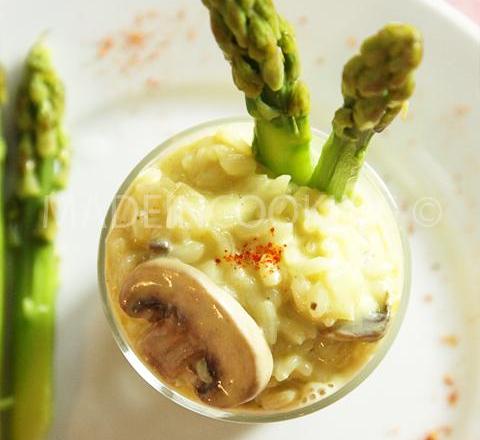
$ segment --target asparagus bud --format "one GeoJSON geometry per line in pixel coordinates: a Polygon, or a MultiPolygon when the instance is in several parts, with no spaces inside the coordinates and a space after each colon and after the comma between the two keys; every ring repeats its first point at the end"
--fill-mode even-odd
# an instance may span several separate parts
{"type": "Polygon", "coordinates": [[[418,31],[411,26],[402,24],[389,24],[376,34],[365,40],[361,47],[360,54],[355,56],[346,64],[343,72],[342,91],[344,98],[344,105],[337,112],[333,121],[334,130],[338,136],[358,139],[360,133],[369,130],[376,132],[381,132],[390,124],[408,99],[412,96],[415,86],[413,72],[420,63],[423,51],[421,37],[418,31]]]}
{"type": "MultiPolygon", "coordinates": [[[[48,208],[50,195],[63,188],[66,184],[69,165],[69,155],[66,137],[62,126],[64,111],[64,88],[52,65],[50,52],[44,44],[40,43],[32,48],[27,59],[24,77],[20,87],[17,105],[17,125],[19,140],[19,160],[18,165],[19,173],[16,189],[16,193],[19,200],[37,206],[36,220],[38,225],[44,220],[43,211],[48,208]]],[[[48,216],[49,224],[44,228],[33,229],[39,237],[49,240],[53,239],[54,233],[55,216],[48,216]],[[44,234],[41,230],[50,232],[44,234]]]]}
{"type": "Polygon", "coordinates": [[[300,62],[294,34],[290,25],[278,15],[271,0],[203,0],[210,13],[212,31],[218,44],[231,66],[234,83],[245,94],[248,112],[255,118],[255,130],[253,146],[258,160],[275,174],[290,174],[297,183],[307,183],[312,171],[309,147],[311,135],[308,117],[310,108],[308,88],[299,80],[300,70],[300,62]]]}
{"type": "Polygon", "coordinates": [[[404,24],[389,24],[377,33],[364,41],[359,54],[348,61],[344,68],[342,82],[343,106],[336,111],[333,121],[333,132],[323,149],[322,153],[311,180],[310,185],[328,193],[340,200],[351,191],[363,163],[367,147],[373,135],[384,130],[395,118],[413,93],[415,86],[413,72],[420,64],[423,52],[423,46],[420,34],[414,27],[404,24]]]}
{"type": "Polygon", "coordinates": [[[3,133],[3,107],[5,106],[7,99],[6,75],[4,68],[0,64],[0,161],[4,160],[6,153],[6,145],[3,133]]]}

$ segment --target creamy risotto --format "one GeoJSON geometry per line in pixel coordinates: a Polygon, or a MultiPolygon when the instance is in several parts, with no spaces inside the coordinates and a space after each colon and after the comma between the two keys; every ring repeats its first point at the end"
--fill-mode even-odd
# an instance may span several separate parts
{"type": "MultiPolygon", "coordinates": [[[[126,276],[139,264],[164,253],[198,269],[239,302],[261,329],[273,355],[273,373],[266,389],[240,408],[278,410],[299,406],[324,397],[339,387],[367,362],[378,344],[361,340],[343,340],[333,337],[340,324],[361,322],[388,306],[394,315],[402,292],[402,250],[397,228],[389,208],[379,192],[365,177],[361,177],[351,198],[339,203],[311,188],[295,186],[288,176],[272,177],[253,159],[249,142],[226,131],[219,131],[187,145],[165,152],[138,175],[119,202],[106,243],[106,280],[112,306],[127,338],[135,349],[138,340],[151,322],[125,315],[118,303],[119,293],[126,276]]],[[[180,379],[170,384],[193,399],[192,391],[180,379]]]]}

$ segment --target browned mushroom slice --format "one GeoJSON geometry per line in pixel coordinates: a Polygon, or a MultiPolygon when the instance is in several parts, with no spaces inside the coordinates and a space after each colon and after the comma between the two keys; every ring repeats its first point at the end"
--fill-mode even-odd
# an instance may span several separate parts
{"type": "Polygon", "coordinates": [[[153,253],[164,256],[169,254],[167,253],[169,253],[171,249],[171,245],[169,241],[163,239],[157,238],[159,239],[154,239],[149,242],[149,248],[153,253]]]}
{"type": "Polygon", "coordinates": [[[374,313],[370,316],[361,320],[352,322],[346,321],[340,321],[328,332],[328,336],[333,339],[340,341],[355,341],[374,342],[379,340],[385,336],[391,316],[391,307],[387,301],[383,309],[374,313]]]}
{"type": "Polygon", "coordinates": [[[207,404],[218,407],[233,407],[255,398],[266,386],[271,376],[273,365],[272,355],[261,330],[252,318],[235,299],[215,284],[202,272],[173,258],[163,257],[140,264],[127,278],[120,293],[120,303],[123,310],[132,317],[142,318],[154,323],[142,338],[139,349],[147,363],[157,370],[162,377],[170,381],[188,372],[199,397],[207,404]]]}

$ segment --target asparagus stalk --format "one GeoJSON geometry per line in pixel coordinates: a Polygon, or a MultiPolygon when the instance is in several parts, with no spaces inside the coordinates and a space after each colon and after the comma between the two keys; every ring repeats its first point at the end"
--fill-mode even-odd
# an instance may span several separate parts
{"type": "Polygon", "coordinates": [[[299,57],[293,30],[285,20],[278,15],[271,0],[202,0],[210,13],[212,31],[225,57],[231,65],[234,82],[239,89],[244,92],[248,111],[255,120],[253,147],[257,160],[268,168],[276,175],[289,174],[297,184],[306,184],[311,176],[312,168],[310,153],[309,93],[304,83],[299,80],[300,70],[299,57]]]}
{"type": "Polygon", "coordinates": [[[342,92],[344,99],[344,104],[336,113],[333,120],[333,130],[322,150],[321,156],[310,181],[309,185],[329,194],[340,200],[351,192],[364,161],[367,148],[373,135],[382,131],[391,123],[411,96],[415,87],[413,72],[421,62],[423,51],[422,41],[419,32],[411,26],[403,24],[389,24],[376,34],[365,40],[361,47],[360,53],[348,61],[343,70],[342,92]]]}
{"type": "Polygon", "coordinates": [[[13,289],[14,293],[13,388],[13,411],[11,416],[10,437],[14,440],[38,440],[43,438],[48,430],[52,415],[52,398],[55,303],[57,284],[58,261],[54,246],[56,230],[54,194],[65,186],[69,160],[66,137],[62,127],[64,108],[64,88],[52,65],[50,53],[43,43],[38,43],[31,50],[27,58],[23,80],[19,90],[16,119],[18,134],[18,170],[13,207],[10,213],[10,225],[13,244],[12,254],[14,270],[13,289]]]}
{"type": "Polygon", "coordinates": [[[7,300],[5,293],[5,238],[4,215],[4,187],[5,165],[5,160],[7,149],[3,131],[3,109],[7,101],[6,82],[6,75],[2,66],[0,66],[0,412],[6,404],[6,393],[4,388],[6,384],[4,373],[6,359],[5,358],[5,347],[6,311],[7,300]]]}

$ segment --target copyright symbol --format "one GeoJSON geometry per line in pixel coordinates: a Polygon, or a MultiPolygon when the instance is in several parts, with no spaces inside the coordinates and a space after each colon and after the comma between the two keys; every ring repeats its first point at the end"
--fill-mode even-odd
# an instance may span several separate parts
{"type": "Polygon", "coordinates": [[[413,216],[416,223],[424,227],[433,227],[437,225],[441,220],[443,216],[443,209],[441,203],[437,199],[430,197],[425,197],[416,201],[416,202],[413,208],[413,216]]]}

